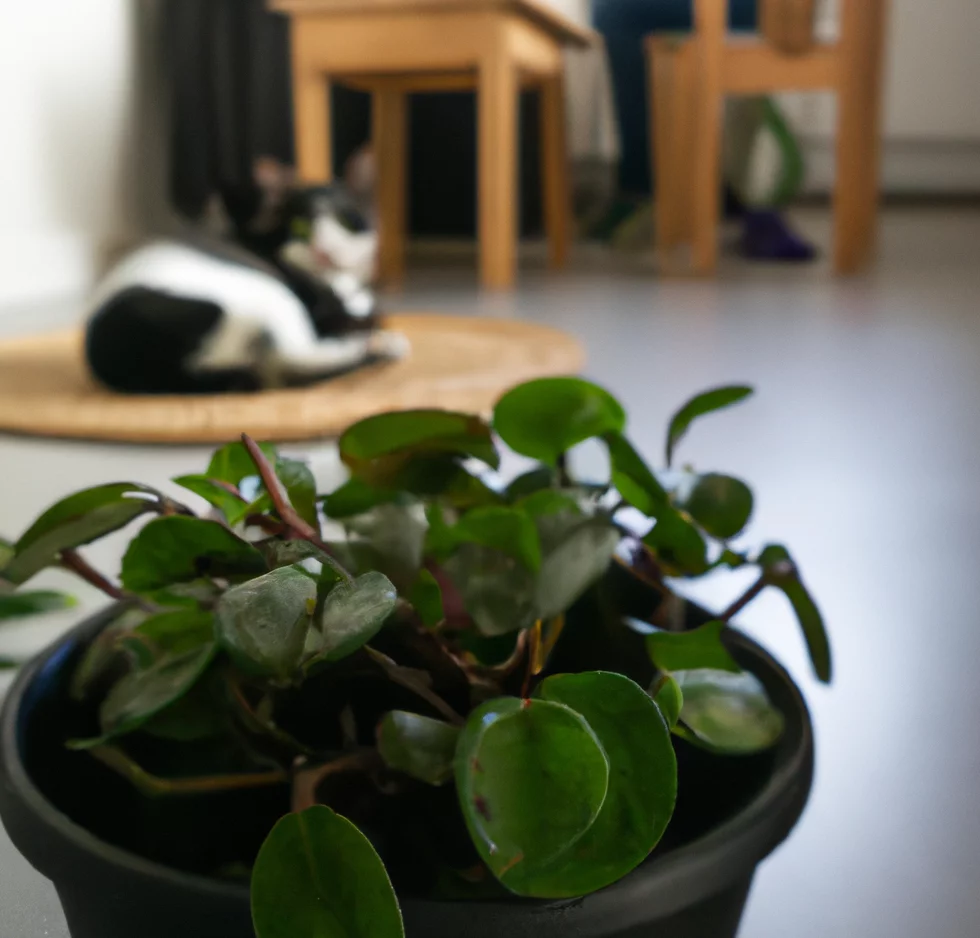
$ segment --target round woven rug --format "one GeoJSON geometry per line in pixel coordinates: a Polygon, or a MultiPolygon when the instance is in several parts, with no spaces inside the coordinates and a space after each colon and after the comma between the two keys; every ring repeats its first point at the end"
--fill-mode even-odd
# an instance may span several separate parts
{"type": "Polygon", "coordinates": [[[584,362],[583,348],[573,337],[552,328],[514,321],[419,314],[388,316],[388,326],[409,336],[413,353],[402,362],[380,364],[311,387],[246,394],[202,396],[132,396],[115,394],[97,385],[88,373],[83,357],[82,332],[77,330],[0,341],[0,430],[39,436],[155,443],[220,443],[238,438],[242,432],[268,441],[296,441],[333,437],[356,420],[387,410],[434,407],[487,414],[501,393],[516,383],[540,376],[578,373],[584,362]]]}

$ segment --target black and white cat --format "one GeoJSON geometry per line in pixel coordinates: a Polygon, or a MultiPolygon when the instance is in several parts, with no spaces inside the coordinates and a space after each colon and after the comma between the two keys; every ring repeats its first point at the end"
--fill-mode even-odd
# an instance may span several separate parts
{"type": "Polygon", "coordinates": [[[297,188],[287,172],[268,162],[257,164],[256,185],[222,194],[237,244],[165,241],[149,243],[125,257],[104,279],[92,300],[86,335],[86,354],[92,374],[107,387],[125,393],[154,394],[216,393],[308,384],[381,360],[403,358],[409,351],[404,335],[382,329],[375,297],[370,287],[377,249],[377,235],[370,227],[364,209],[344,185],[297,188]]]}

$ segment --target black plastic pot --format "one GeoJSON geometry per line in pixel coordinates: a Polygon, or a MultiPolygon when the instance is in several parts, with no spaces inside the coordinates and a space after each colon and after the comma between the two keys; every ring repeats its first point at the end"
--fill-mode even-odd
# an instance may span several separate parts
{"type": "MultiPolygon", "coordinates": [[[[515,900],[464,902],[441,902],[407,899],[402,902],[408,938],[639,938],[731,938],[735,936],[756,866],[791,832],[807,801],[813,774],[812,728],[804,700],[786,672],[754,642],[735,632],[732,647],[741,665],[757,675],[787,719],[782,743],[765,759],[763,775],[740,805],[710,830],[677,848],[666,844],[642,867],[614,886],[579,900],[546,903],[515,900]]],[[[71,732],[63,723],[70,710],[66,689],[73,662],[115,611],[89,619],[23,669],[7,697],[0,718],[0,816],[13,842],[37,870],[54,882],[74,938],[252,938],[247,887],[178,871],[101,840],[80,825],[50,794],[70,789],[77,778],[51,766],[53,748],[71,732]]],[[[741,760],[687,761],[681,752],[681,793],[689,776],[688,798],[700,798],[700,791],[729,789],[726,765],[738,773],[741,760]]],[[[216,833],[205,824],[200,830],[202,849],[216,833]]],[[[79,774],[78,785],[94,784],[79,774]]]]}

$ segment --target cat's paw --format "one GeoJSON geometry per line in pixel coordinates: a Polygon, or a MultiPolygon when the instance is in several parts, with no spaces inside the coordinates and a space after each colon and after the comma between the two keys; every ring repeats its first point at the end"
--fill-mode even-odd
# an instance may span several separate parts
{"type": "Polygon", "coordinates": [[[400,360],[408,357],[411,351],[411,344],[408,338],[401,333],[389,330],[379,330],[372,333],[369,340],[369,350],[372,355],[392,360],[400,360]]]}

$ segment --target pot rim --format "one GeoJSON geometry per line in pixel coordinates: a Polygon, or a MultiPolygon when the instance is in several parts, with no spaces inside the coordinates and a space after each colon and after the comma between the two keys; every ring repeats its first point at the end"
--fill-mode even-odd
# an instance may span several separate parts
{"type": "MultiPolygon", "coordinates": [[[[801,693],[785,669],[761,646],[739,631],[731,629],[734,648],[752,654],[785,688],[788,701],[798,710],[800,733],[790,752],[776,764],[767,783],[740,811],[701,837],[644,864],[613,885],[582,898],[567,900],[531,900],[518,897],[489,900],[398,899],[407,918],[456,913],[461,925],[484,912],[517,916],[566,909],[576,912],[576,923],[601,935],[612,916],[618,928],[640,924],[650,918],[644,907],[655,905],[660,915],[669,915],[717,893],[752,874],[751,870],[783,841],[795,825],[808,799],[813,773],[813,733],[809,712],[801,693]]],[[[59,638],[20,670],[5,698],[0,716],[0,789],[7,800],[17,800],[50,830],[81,854],[96,858],[126,876],[138,876],[217,898],[248,902],[248,887],[165,866],[99,839],[47,800],[30,777],[21,757],[19,718],[25,698],[41,673],[57,668],[73,650],[88,641],[119,614],[116,604],[90,617],[59,638]]],[[[36,859],[21,850],[32,865],[36,859]]],[[[56,878],[42,868],[42,875],[56,878]]],[[[61,863],[70,862],[62,853],[61,863]]]]}

